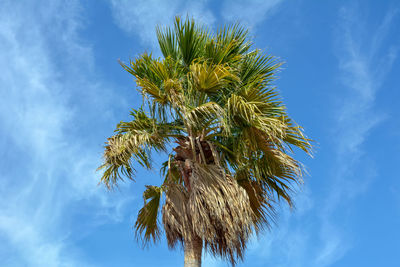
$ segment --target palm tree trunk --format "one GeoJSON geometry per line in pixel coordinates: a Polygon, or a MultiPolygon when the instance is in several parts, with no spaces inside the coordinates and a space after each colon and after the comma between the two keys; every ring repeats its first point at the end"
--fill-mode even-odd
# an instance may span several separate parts
{"type": "Polygon", "coordinates": [[[194,237],[190,240],[185,240],[184,257],[184,267],[201,267],[201,263],[202,249],[203,244],[202,239],[196,236],[197,237],[194,237]]]}

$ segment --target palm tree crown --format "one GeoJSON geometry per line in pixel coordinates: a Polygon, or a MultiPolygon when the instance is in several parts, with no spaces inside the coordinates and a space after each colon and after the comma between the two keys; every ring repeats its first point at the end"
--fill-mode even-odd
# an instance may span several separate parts
{"type": "Polygon", "coordinates": [[[263,54],[253,47],[246,30],[238,25],[225,27],[213,34],[208,30],[195,24],[193,20],[176,18],[173,28],[157,28],[157,36],[163,58],[155,58],[150,54],[144,54],[127,64],[121,63],[122,67],[134,77],[144,101],[140,108],[131,111],[132,121],[118,123],[114,136],[109,137],[105,147],[102,182],[110,189],[125,177],[133,180],[135,172],[133,163],[137,162],[145,168],[152,169],[151,153],[164,151],[167,156],[162,168],[163,180],[159,186],[147,186],[144,192],[144,207],[139,211],[135,225],[137,233],[145,243],[158,240],[161,232],[158,215],[162,214],[162,222],[168,244],[172,248],[181,243],[183,247],[194,240],[199,240],[201,246],[213,254],[224,258],[234,264],[238,259],[242,259],[246,244],[251,234],[269,226],[274,217],[274,206],[282,199],[292,206],[292,186],[301,181],[302,165],[291,156],[295,147],[311,153],[310,140],[303,135],[302,128],[290,119],[273,83],[282,63],[277,58],[263,54]]]}

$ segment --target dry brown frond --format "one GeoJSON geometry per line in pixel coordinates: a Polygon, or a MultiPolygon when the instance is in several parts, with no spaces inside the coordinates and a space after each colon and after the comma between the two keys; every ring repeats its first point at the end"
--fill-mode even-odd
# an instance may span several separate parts
{"type": "Polygon", "coordinates": [[[216,165],[202,165],[196,162],[191,162],[192,173],[190,179],[190,185],[191,191],[187,192],[183,186],[175,184],[168,185],[168,189],[166,195],[166,202],[163,208],[163,221],[169,246],[174,247],[178,241],[183,242],[185,239],[190,238],[194,235],[200,237],[204,242],[205,247],[215,256],[220,256],[227,259],[234,265],[237,259],[242,259],[244,251],[246,247],[246,243],[254,229],[254,224],[256,217],[251,207],[248,195],[244,189],[230,176],[224,172],[222,168],[216,165]]]}
{"type": "Polygon", "coordinates": [[[169,248],[174,248],[178,242],[183,245],[184,238],[191,234],[191,224],[190,215],[187,209],[188,193],[182,184],[172,183],[166,185],[166,200],[162,210],[162,219],[164,226],[165,231],[168,244],[169,248]]]}

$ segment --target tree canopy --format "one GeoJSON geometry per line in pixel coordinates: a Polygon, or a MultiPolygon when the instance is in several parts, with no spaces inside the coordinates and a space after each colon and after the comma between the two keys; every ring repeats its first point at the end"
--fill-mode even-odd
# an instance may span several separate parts
{"type": "Polygon", "coordinates": [[[112,188],[125,178],[135,179],[135,162],[148,169],[152,169],[152,153],[164,152],[166,156],[161,172],[163,178],[158,185],[148,185],[143,193],[144,205],[138,214],[135,226],[137,234],[145,243],[158,240],[162,231],[161,220],[170,248],[184,243],[195,236],[201,238],[205,248],[214,255],[223,257],[233,264],[242,257],[249,237],[270,225],[274,221],[275,207],[282,199],[292,206],[293,186],[301,181],[303,170],[301,163],[293,158],[294,149],[298,148],[310,154],[312,149],[310,141],[303,133],[303,129],[290,118],[274,84],[282,63],[279,59],[254,48],[246,29],[237,24],[223,27],[214,33],[205,27],[197,25],[193,20],[176,18],[174,27],[157,27],[156,34],[163,57],[157,58],[145,53],[127,63],[121,63],[122,67],[133,76],[143,100],[143,105],[131,111],[132,120],[118,123],[114,134],[108,140],[105,147],[102,181],[108,188],[112,188]]]}

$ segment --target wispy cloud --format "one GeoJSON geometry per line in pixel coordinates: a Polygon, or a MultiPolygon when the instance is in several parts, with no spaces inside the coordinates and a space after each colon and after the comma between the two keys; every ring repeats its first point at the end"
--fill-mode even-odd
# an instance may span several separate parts
{"type": "Polygon", "coordinates": [[[336,34],[336,53],[338,58],[341,81],[344,90],[337,90],[343,97],[337,100],[335,129],[336,143],[336,159],[332,167],[335,171],[332,187],[321,212],[322,225],[320,235],[323,244],[316,259],[316,266],[329,266],[344,256],[352,245],[352,236],[347,232],[345,222],[337,222],[334,217],[335,212],[346,203],[348,209],[350,201],[360,194],[366,192],[371,181],[377,175],[374,166],[365,155],[366,150],[363,145],[369,135],[371,130],[379,124],[385,118],[385,114],[379,111],[375,106],[375,100],[378,93],[383,90],[382,86],[397,56],[397,49],[393,46],[387,46],[385,40],[389,36],[393,20],[398,12],[397,10],[389,10],[377,28],[371,27],[366,19],[357,12],[355,7],[350,8],[346,7],[340,10],[339,23],[336,34]]]}
{"type": "Polygon", "coordinates": [[[383,90],[386,76],[390,73],[392,65],[397,57],[396,46],[388,45],[386,41],[391,32],[393,23],[398,11],[392,10],[388,12],[377,27],[370,27],[371,18],[360,17],[354,8],[341,8],[334,37],[338,64],[339,78],[338,82],[342,85],[337,89],[335,111],[335,117],[332,122],[333,128],[332,137],[335,141],[332,156],[331,175],[328,192],[323,199],[319,199],[317,194],[311,194],[310,188],[306,187],[298,196],[296,201],[298,209],[292,214],[286,208],[280,211],[281,216],[276,227],[259,240],[254,240],[250,245],[247,258],[251,260],[254,265],[261,266],[265,265],[290,267],[311,266],[332,266],[345,255],[352,247],[355,236],[349,230],[348,220],[338,218],[336,214],[341,214],[345,210],[351,210],[353,202],[357,196],[366,192],[369,188],[370,183],[377,174],[374,165],[365,153],[367,149],[364,144],[373,128],[378,126],[387,116],[375,106],[375,100],[378,94],[383,90]]]}
{"type": "Polygon", "coordinates": [[[240,22],[245,24],[250,27],[255,27],[266,19],[279,5],[284,0],[254,0],[246,1],[234,0],[232,1],[224,1],[222,7],[222,15],[225,20],[231,22],[240,22]]]}
{"type": "Polygon", "coordinates": [[[137,35],[141,40],[143,45],[150,48],[152,51],[159,46],[158,45],[155,33],[155,27],[158,25],[171,25],[175,16],[186,16],[193,17],[197,20],[207,25],[212,25],[215,20],[214,16],[211,11],[207,8],[207,1],[192,1],[174,0],[170,1],[152,0],[148,1],[144,0],[128,1],[130,0],[112,0],[111,3],[113,15],[118,25],[125,31],[133,35],[137,35]]]}
{"type": "MultiPolygon", "coordinates": [[[[2,198],[0,205],[0,255],[3,266],[90,266],[74,253],[75,248],[71,247],[71,230],[69,223],[75,215],[72,206],[77,203],[90,203],[86,218],[96,224],[95,218],[112,220],[121,218],[122,208],[130,199],[108,199],[101,188],[96,187],[98,179],[93,172],[99,163],[100,152],[87,145],[85,139],[73,134],[79,129],[83,110],[70,101],[82,92],[96,91],[101,84],[88,80],[94,60],[91,49],[79,39],[78,31],[81,23],[79,2],[73,1],[29,2],[3,1],[0,9],[0,61],[0,127],[2,162],[1,171],[0,194],[2,198]]],[[[89,102],[85,107],[91,107],[89,102]]]]}
{"type": "MultiPolygon", "coordinates": [[[[186,16],[193,17],[199,22],[212,27],[217,20],[216,16],[218,9],[212,8],[208,0],[196,1],[192,0],[188,1],[178,0],[169,1],[153,0],[148,1],[140,0],[131,1],[125,0],[111,0],[111,6],[114,19],[120,28],[132,35],[140,38],[142,45],[148,48],[152,51],[158,51],[158,45],[155,34],[155,29],[156,25],[171,25],[175,16],[186,16]]],[[[220,14],[223,21],[228,23],[239,22],[250,27],[255,27],[265,20],[280,4],[284,0],[274,0],[262,1],[258,0],[244,1],[235,1],[225,1],[221,2],[220,14]]]]}

